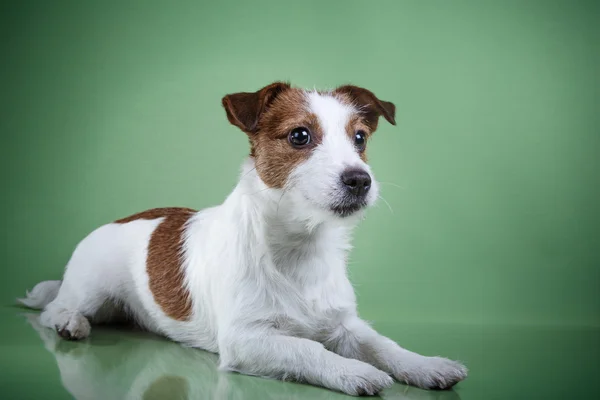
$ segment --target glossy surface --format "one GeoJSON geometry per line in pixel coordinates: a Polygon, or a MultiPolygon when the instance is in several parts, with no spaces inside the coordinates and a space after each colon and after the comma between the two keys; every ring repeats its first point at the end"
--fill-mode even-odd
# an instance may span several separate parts
{"type": "MultiPolygon", "coordinates": [[[[169,399],[203,399],[207,400],[240,399],[258,400],[267,399],[304,400],[353,398],[327,390],[300,384],[281,382],[217,371],[217,355],[181,346],[152,335],[123,328],[94,327],[91,338],[82,342],[68,342],[60,339],[52,330],[40,327],[35,313],[25,313],[17,308],[1,308],[0,315],[2,322],[0,353],[0,394],[7,399],[169,399]]],[[[529,326],[512,326],[391,323],[374,325],[382,332],[410,348],[428,354],[439,354],[463,360],[470,369],[470,377],[450,391],[426,391],[398,384],[382,393],[384,399],[446,400],[513,399],[576,399],[595,398],[600,356],[600,329],[529,326]]]]}

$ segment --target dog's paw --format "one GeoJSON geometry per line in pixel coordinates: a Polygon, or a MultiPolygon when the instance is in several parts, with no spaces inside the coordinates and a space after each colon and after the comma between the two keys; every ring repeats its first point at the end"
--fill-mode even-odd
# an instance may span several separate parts
{"type": "Polygon", "coordinates": [[[468,371],[466,367],[459,362],[440,357],[423,357],[423,358],[402,368],[395,376],[399,381],[405,383],[425,389],[448,389],[452,387],[457,383],[465,379],[468,371]]]}
{"type": "Polygon", "coordinates": [[[371,395],[375,395],[384,389],[393,385],[394,381],[388,374],[366,363],[353,360],[351,367],[346,369],[337,382],[337,389],[347,394],[354,396],[371,395]]]}
{"type": "Polygon", "coordinates": [[[73,314],[70,318],[62,323],[56,324],[55,328],[59,336],[67,340],[80,340],[88,337],[90,333],[91,329],[89,322],[85,317],[79,314],[73,314]]]}

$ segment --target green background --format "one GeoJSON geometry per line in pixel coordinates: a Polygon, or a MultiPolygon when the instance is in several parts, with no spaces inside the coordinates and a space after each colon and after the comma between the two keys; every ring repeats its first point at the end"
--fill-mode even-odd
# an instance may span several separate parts
{"type": "MultiPolygon", "coordinates": [[[[358,294],[360,313],[393,337],[399,323],[428,327],[461,326],[454,343],[477,344],[484,329],[536,326],[551,330],[596,329],[600,326],[600,3],[573,1],[360,1],[142,2],[112,1],[11,1],[0,5],[0,155],[2,187],[0,210],[3,275],[0,286],[3,302],[8,305],[39,281],[59,278],[74,246],[95,227],[138,211],[161,206],[207,207],[220,203],[236,184],[240,164],[249,151],[246,136],[228,123],[219,100],[226,93],[255,90],[275,80],[288,80],[300,87],[330,88],[346,82],[365,87],[397,105],[397,128],[383,122],[369,147],[370,163],[382,185],[383,202],[373,209],[357,231],[349,270],[358,294]]],[[[38,340],[7,311],[4,336],[16,333],[38,340]]],[[[586,354],[598,355],[598,339],[587,339],[586,354]]],[[[456,344],[439,350],[468,354],[456,344]]],[[[414,345],[428,351],[416,332],[414,345]]],[[[451,337],[438,332],[438,340],[451,343],[451,337]]],[[[598,361],[588,360],[588,367],[597,369],[598,361]]]]}

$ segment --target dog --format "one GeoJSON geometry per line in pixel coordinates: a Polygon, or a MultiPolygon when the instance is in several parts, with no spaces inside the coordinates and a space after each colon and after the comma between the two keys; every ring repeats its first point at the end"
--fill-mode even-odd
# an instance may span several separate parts
{"type": "Polygon", "coordinates": [[[39,319],[43,326],[55,329],[63,339],[80,340],[90,336],[90,325],[132,319],[141,327],[182,344],[219,354],[219,369],[250,375],[303,382],[356,396],[377,394],[397,381],[427,389],[448,389],[468,376],[463,364],[441,357],[426,357],[405,349],[380,334],[358,316],[355,293],[345,270],[353,229],[378,198],[379,187],[366,160],[366,144],[376,130],[381,116],[395,126],[395,106],[363,88],[347,84],[328,91],[305,90],[277,81],[257,91],[228,94],[221,99],[228,120],[249,137],[250,154],[243,165],[238,184],[221,205],[198,211],[186,208],[162,208],[145,211],[99,227],[78,244],[70,258],[61,281],[45,281],[36,285],[20,302],[30,308],[43,309],[39,319]]]}

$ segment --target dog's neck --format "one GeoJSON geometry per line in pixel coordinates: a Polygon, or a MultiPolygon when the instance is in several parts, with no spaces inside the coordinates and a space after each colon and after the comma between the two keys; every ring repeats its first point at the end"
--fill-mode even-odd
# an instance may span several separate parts
{"type": "MultiPolygon", "coordinates": [[[[238,224],[240,234],[244,235],[243,240],[250,241],[247,245],[261,252],[266,253],[280,271],[290,274],[306,275],[305,266],[315,259],[333,258],[337,260],[343,259],[350,248],[350,235],[359,218],[340,218],[332,215],[324,210],[311,210],[310,206],[289,194],[285,189],[270,188],[264,184],[256,171],[253,158],[249,158],[244,164],[238,185],[227,199],[224,205],[231,218],[238,224]],[[300,268],[304,271],[295,271],[300,268]]],[[[256,254],[261,258],[264,254],[256,254]]]]}

